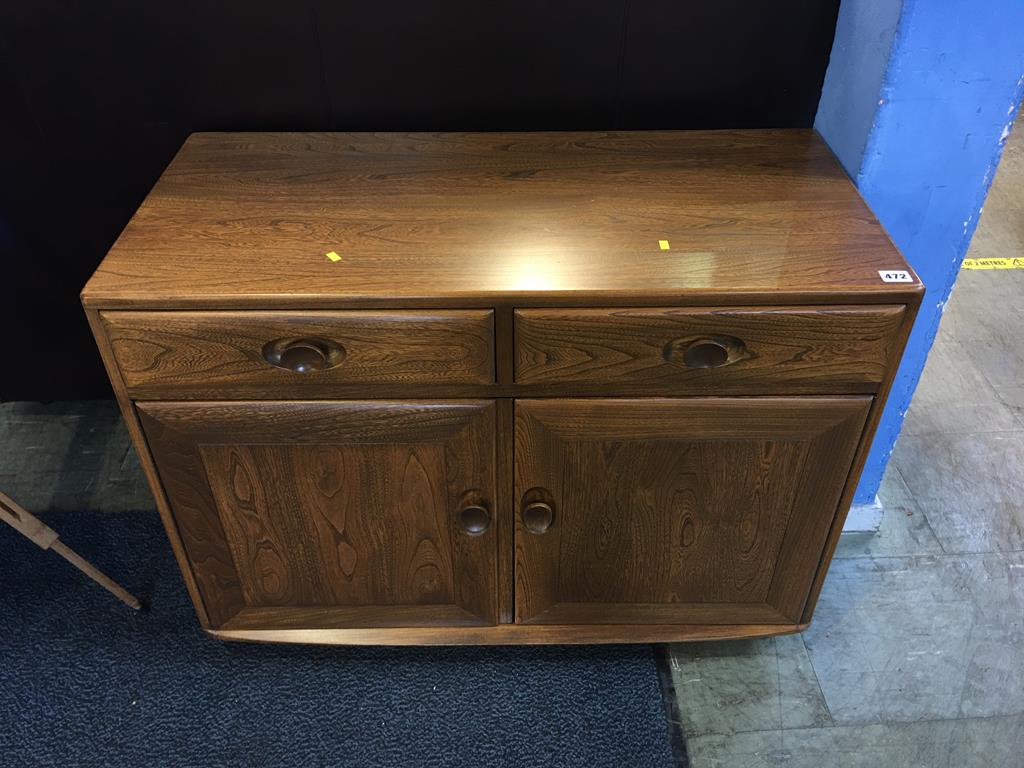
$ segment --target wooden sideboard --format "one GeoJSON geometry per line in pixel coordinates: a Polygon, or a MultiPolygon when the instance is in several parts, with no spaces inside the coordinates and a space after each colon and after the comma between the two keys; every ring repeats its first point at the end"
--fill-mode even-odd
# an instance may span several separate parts
{"type": "Polygon", "coordinates": [[[923,289],[817,134],[803,129],[711,132],[342,134],[203,133],[190,137],[82,292],[86,311],[201,624],[218,638],[266,641],[381,644],[646,642],[769,635],[801,630],[811,616],[923,289]]]}

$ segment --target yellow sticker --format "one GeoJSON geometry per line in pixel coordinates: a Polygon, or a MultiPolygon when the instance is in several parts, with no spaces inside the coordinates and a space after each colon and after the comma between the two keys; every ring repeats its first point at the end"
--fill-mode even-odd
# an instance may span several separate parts
{"type": "Polygon", "coordinates": [[[326,258],[333,262],[337,262],[340,261],[342,257],[334,251],[326,252],[326,258]]]}
{"type": "Polygon", "coordinates": [[[965,258],[962,263],[962,269],[984,270],[987,269],[1024,269],[1024,258],[1018,257],[1011,258],[985,258],[981,259],[965,258]]]}
{"type": "Polygon", "coordinates": [[[661,250],[666,251],[670,249],[670,245],[668,240],[659,240],[659,246],[661,250]]]}

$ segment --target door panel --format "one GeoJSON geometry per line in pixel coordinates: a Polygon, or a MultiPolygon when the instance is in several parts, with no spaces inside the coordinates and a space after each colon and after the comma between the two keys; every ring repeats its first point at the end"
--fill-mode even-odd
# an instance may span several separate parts
{"type": "Polygon", "coordinates": [[[522,623],[794,623],[799,619],[870,405],[871,397],[525,400],[516,403],[515,467],[516,497],[520,502],[516,525],[516,617],[522,623]],[[553,524],[543,533],[531,532],[524,522],[523,506],[542,496],[555,507],[553,524]]]}
{"type": "Polygon", "coordinates": [[[376,402],[144,403],[137,406],[205,603],[215,625],[236,628],[402,626],[496,623],[495,449],[495,407],[490,401],[376,402]],[[475,536],[461,530],[458,513],[468,505],[483,505],[492,517],[490,527],[475,536]]]}

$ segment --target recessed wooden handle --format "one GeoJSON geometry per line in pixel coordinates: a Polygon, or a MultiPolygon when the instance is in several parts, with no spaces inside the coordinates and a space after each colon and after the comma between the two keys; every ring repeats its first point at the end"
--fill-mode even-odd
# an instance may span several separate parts
{"type": "Polygon", "coordinates": [[[263,346],[263,355],[267,362],[276,367],[300,374],[308,374],[333,368],[345,358],[345,349],[332,341],[321,339],[278,339],[263,346]]]}
{"type": "Polygon", "coordinates": [[[741,339],[729,336],[708,337],[678,339],[668,342],[663,353],[666,361],[680,363],[691,369],[714,368],[725,366],[751,356],[741,339]]]}
{"type": "Polygon", "coordinates": [[[458,514],[458,523],[462,531],[469,535],[476,536],[481,535],[487,531],[490,526],[491,518],[489,510],[482,505],[476,504],[472,504],[461,509],[458,514]]]}
{"type": "Polygon", "coordinates": [[[724,365],[729,361],[729,349],[723,344],[714,340],[699,340],[688,346],[683,355],[684,364],[691,368],[712,368],[724,365]]]}
{"type": "Polygon", "coordinates": [[[527,530],[535,534],[543,534],[550,528],[554,521],[554,510],[551,504],[540,501],[536,501],[524,505],[521,514],[522,521],[527,530]]]}

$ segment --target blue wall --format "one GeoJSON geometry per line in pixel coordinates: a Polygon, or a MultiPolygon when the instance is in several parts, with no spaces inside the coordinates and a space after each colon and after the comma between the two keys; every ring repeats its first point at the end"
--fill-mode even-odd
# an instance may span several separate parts
{"type": "Polygon", "coordinates": [[[855,498],[856,504],[873,501],[962,260],[968,246],[1024,88],[1024,3],[1019,0],[904,0],[891,45],[886,45],[884,12],[873,22],[866,21],[869,10],[898,5],[894,0],[843,0],[835,44],[815,125],[855,179],[863,196],[928,289],[855,498]],[[868,134],[859,151],[867,92],[878,65],[865,63],[873,57],[888,55],[868,134]]]}
{"type": "Polygon", "coordinates": [[[814,126],[826,139],[850,176],[856,179],[878,105],[879,96],[889,59],[892,41],[900,18],[902,0],[844,0],[840,6],[834,42],[814,126]]]}

